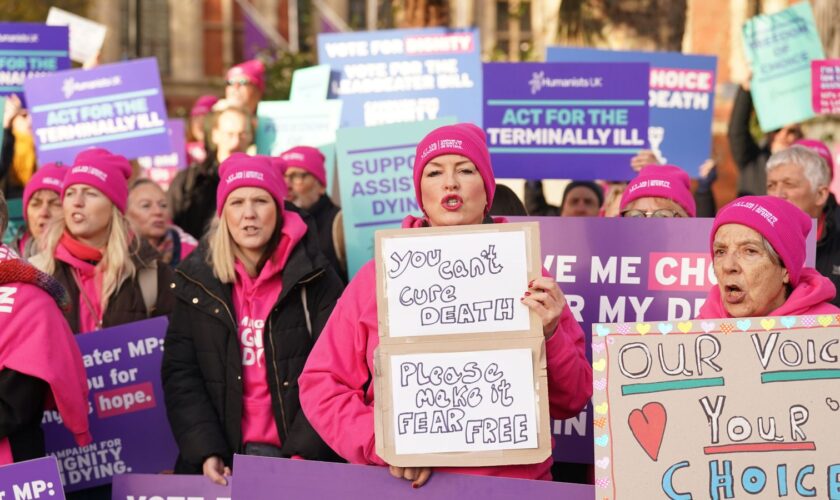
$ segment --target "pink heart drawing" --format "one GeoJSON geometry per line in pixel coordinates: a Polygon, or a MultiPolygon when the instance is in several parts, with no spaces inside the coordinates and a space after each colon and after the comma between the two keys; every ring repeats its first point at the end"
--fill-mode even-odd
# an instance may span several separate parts
{"type": "Polygon", "coordinates": [[[595,353],[601,353],[603,352],[605,348],[605,344],[603,342],[599,342],[597,343],[593,343],[592,346],[592,351],[595,353]]]}
{"type": "Polygon", "coordinates": [[[632,433],[642,448],[653,461],[657,461],[667,421],[667,414],[663,405],[658,402],[651,402],[643,406],[642,409],[635,409],[630,412],[628,419],[628,424],[632,433]]]}
{"type": "Polygon", "coordinates": [[[601,391],[605,389],[607,384],[607,382],[606,378],[601,378],[597,380],[595,380],[593,384],[595,389],[601,391]]]}

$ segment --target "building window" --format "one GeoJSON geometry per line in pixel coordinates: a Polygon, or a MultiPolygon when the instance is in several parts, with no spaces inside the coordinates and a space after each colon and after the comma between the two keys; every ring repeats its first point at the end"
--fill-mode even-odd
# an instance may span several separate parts
{"type": "Polygon", "coordinates": [[[170,47],[169,9],[167,0],[120,0],[120,7],[121,31],[120,38],[121,50],[123,59],[150,57],[156,57],[161,77],[169,76],[171,71],[170,47]]]}

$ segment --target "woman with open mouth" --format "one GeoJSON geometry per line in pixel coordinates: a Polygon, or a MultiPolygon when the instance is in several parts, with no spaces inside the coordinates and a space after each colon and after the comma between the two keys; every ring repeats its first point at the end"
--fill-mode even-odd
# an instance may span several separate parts
{"type": "MultiPolygon", "coordinates": [[[[372,260],[362,267],[345,290],[311,355],[300,379],[302,407],[314,428],[338,454],[354,464],[388,465],[375,453],[374,411],[373,354],[379,340],[377,313],[375,264],[372,260]]],[[[495,182],[484,132],[473,124],[464,123],[439,128],[428,134],[417,146],[414,167],[414,182],[417,201],[424,215],[420,217],[408,216],[403,221],[404,228],[503,223],[506,219],[488,217],[495,190],[495,182]]],[[[544,333],[548,377],[549,411],[554,419],[564,419],[578,414],[589,400],[592,390],[592,369],[586,358],[582,328],[575,320],[556,282],[551,277],[540,277],[523,286],[525,290],[521,301],[541,318],[544,333]]],[[[553,460],[550,456],[546,461],[536,464],[481,467],[448,467],[444,471],[480,475],[550,480],[553,460]]],[[[431,475],[431,467],[389,467],[392,476],[410,481],[415,488],[423,485],[431,475]]]]}
{"type": "Polygon", "coordinates": [[[803,267],[806,255],[806,238],[812,227],[811,220],[803,211],[786,200],[768,196],[746,196],[734,200],[720,210],[714,221],[710,239],[714,270],[718,283],[711,290],[699,314],[699,319],[716,318],[825,314],[836,314],[840,309],[830,303],[837,292],[832,282],[812,268],[803,267]]]}

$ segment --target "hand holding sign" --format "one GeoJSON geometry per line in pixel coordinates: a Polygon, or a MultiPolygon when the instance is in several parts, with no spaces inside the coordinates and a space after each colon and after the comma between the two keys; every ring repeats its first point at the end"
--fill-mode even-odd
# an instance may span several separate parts
{"type": "Polygon", "coordinates": [[[522,303],[538,315],[542,323],[544,335],[547,341],[554,333],[557,328],[560,316],[566,305],[565,297],[555,281],[551,278],[541,277],[531,281],[525,295],[520,299],[522,303]]]}
{"type": "Polygon", "coordinates": [[[403,479],[412,481],[412,488],[418,488],[422,486],[427,482],[431,475],[432,471],[431,467],[407,467],[389,466],[389,471],[392,476],[398,479],[403,479]]]}

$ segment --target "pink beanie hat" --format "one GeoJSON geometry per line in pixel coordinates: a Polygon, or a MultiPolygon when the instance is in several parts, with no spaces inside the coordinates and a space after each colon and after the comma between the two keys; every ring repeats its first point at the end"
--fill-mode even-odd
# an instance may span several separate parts
{"type": "Polygon", "coordinates": [[[620,207],[622,211],[633,201],[645,197],[657,197],[672,200],[685,210],[690,217],[696,217],[696,205],[690,189],[690,179],[687,173],[680,168],[672,165],[651,165],[642,169],[636,177],[630,181],[621,198],[620,207]]]}
{"type": "Polygon", "coordinates": [[[829,169],[830,178],[833,179],[834,175],[834,161],[832,153],[825,143],[819,140],[807,139],[801,139],[792,144],[807,147],[824,159],[829,169]]]}
{"type": "Polygon", "coordinates": [[[307,146],[296,146],[282,153],[280,157],[286,164],[286,168],[293,167],[300,168],[313,175],[325,188],[327,184],[324,155],[316,148],[307,146]]]}
{"type": "Polygon", "coordinates": [[[102,192],[121,212],[125,213],[128,194],[128,187],[127,182],[132,173],[131,165],[124,156],[114,154],[104,148],[90,148],[79,153],[75,159],[64,179],[62,193],[62,200],[68,187],[77,184],[84,184],[95,188],[102,192]]]}
{"type": "Polygon", "coordinates": [[[200,116],[205,115],[211,112],[213,107],[219,99],[216,95],[201,95],[195,102],[191,110],[190,115],[192,117],[200,116]]]}
{"type": "Polygon", "coordinates": [[[257,59],[253,59],[239,64],[229,69],[226,76],[226,80],[231,80],[236,78],[243,77],[247,79],[261,91],[263,91],[265,86],[264,78],[265,68],[263,62],[257,59]]]}
{"type": "Polygon", "coordinates": [[[710,240],[710,247],[713,255],[715,235],[720,226],[727,224],[741,224],[758,232],[767,240],[778,254],[789,274],[792,285],[797,286],[806,255],[806,238],[812,227],[811,219],[800,209],[786,200],[770,196],[746,196],[736,199],[720,209],[713,223],[710,240]]]}
{"type": "Polygon", "coordinates": [[[496,184],[484,131],[472,123],[460,123],[441,127],[432,131],[421,140],[416,149],[413,174],[416,198],[419,206],[423,210],[421,187],[421,179],[424,168],[430,161],[439,156],[450,154],[455,154],[463,156],[473,162],[482,178],[488,203],[485,208],[485,216],[489,211],[492,205],[496,184]]]}
{"type": "Polygon", "coordinates": [[[250,156],[244,153],[234,153],[220,164],[219,171],[220,180],[217,189],[217,213],[220,217],[227,198],[233,191],[241,187],[252,187],[264,189],[273,197],[282,214],[287,189],[280,173],[269,157],[260,155],[250,156]]]}
{"type": "Polygon", "coordinates": [[[25,220],[27,212],[26,208],[32,196],[38,191],[43,189],[50,190],[61,196],[63,181],[70,168],[61,166],[55,163],[49,163],[41,165],[25,186],[23,196],[23,215],[25,220]]]}

